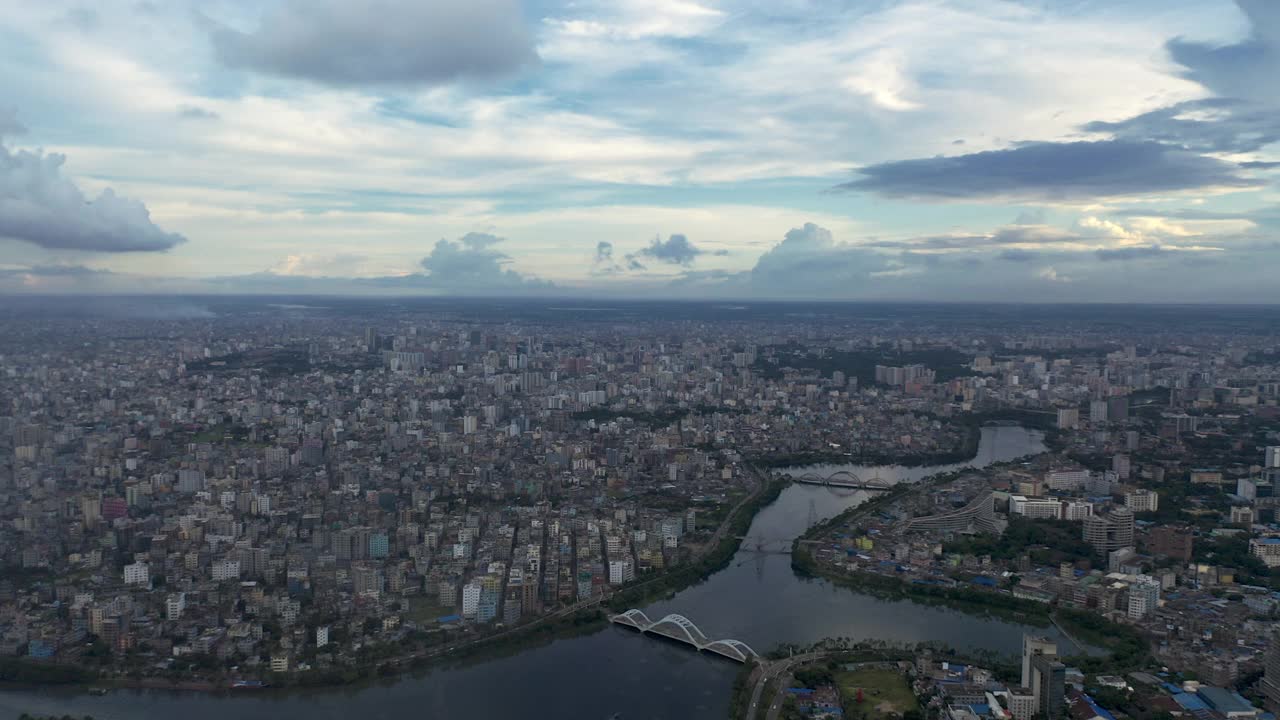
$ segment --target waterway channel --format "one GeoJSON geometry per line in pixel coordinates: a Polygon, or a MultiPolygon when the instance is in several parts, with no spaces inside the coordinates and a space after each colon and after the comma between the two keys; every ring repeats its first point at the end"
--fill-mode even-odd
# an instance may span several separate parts
{"type": "MultiPolygon", "coordinates": [[[[554,718],[568,720],[605,720],[616,714],[624,720],[726,718],[737,664],[611,625],[590,635],[568,638],[510,656],[436,670],[388,684],[337,689],[221,695],[188,692],[115,690],[102,698],[56,690],[0,692],[0,718],[17,717],[18,713],[92,715],[97,720],[134,720],[146,718],[265,720],[339,719],[382,720],[477,718],[554,718]]],[[[813,521],[825,519],[867,499],[868,493],[793,484],[756,517],[747,536],[770,542],[746,541],[729,566],[701,583],[642,609],[654,620],[674,611],[692,619],[709,638],[738,638],[762,653],[782,642],[806,644],[827,637],[905,641],[937,640],[962,649],[988,649],[1012,655],[1018,652],[1024,631],[1054,635],[1053,628],[1035,628],[902,600],[888,601],[833,586],[826,581],[796,578],[787,555],[757,552],[757,547],[780,549],[813,521]]],[[[984,427],[977,457],[969,465],[980,466],[1045,451],[1040,433],[1017,427],[984,427]]],[[[805,468],[827,473],[847,468],[863,479],[913,480],[962,465],[913,468],[844,466],[805,468]]]]}

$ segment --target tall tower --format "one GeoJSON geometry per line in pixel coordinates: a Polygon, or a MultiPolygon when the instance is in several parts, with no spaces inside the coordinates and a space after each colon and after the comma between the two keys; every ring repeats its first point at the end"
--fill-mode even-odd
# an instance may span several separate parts
{"type": "Polygon", "coordinates": [[[1034,656],[1038,655],[1057,656],[1057,647],[1055,642],[1046,637],[1026,634],[1023,638],[1022,665],[1021,683],[1023,687],[1032,688],[1032,661],[1034,656]]]}
{"type": "Polygon", "coordinates": [[[1264,661],[1264,674],[1261,684],[1261,689],[1265,699],[1265,706],[1267,710],[1274,713],[1280,710],[1280,633],[1273,632],[1270,638],[1264,661]]]}

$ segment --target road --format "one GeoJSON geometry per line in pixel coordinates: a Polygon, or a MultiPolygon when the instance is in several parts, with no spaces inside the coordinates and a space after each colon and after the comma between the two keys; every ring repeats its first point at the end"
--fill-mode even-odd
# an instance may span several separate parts
{"type": "MultiPolygon", "coordinates": [[[[769,682],[777,678],[786,677],[795,666],[821,659],[834,653],[834,651],[823,651],[800,654],[780,660],[771,662],[761,661],[761,674],[753,691],[747,714],[748,720],[754,720],[758,717],[759,705],[764,689],[769,682]]],[[[785,694],[779,690],[767,711],[766,720],[777,720],[785,694]]]]}

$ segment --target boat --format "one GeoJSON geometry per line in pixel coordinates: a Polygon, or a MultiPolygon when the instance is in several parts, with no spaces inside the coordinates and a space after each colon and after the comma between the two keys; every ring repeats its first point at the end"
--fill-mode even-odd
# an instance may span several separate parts
{"type": "Polygon", "coordinates": [[[268,687],[265,682],[258,680],[236,680],[231,683],[230,688],[233,689],[262,689],[268,687]]]}
{"type": "Polygon", "coordinates": [[[88,689],[88,693],[92,696],[102,696],[106,695],[109,691],[105,688],[97,687],[92,687],[88,689]]]}

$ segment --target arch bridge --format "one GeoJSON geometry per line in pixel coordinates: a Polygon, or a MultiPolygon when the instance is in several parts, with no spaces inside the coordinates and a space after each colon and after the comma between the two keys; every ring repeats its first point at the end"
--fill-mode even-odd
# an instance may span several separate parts
{"type": "Polygon", "coordinates": [[[759,656],[748,645],[738,640],[730,639],[714,640],[708,639],[690,619],[678,614],[669,614],[657,621],[650,620],[644,612],[638,609],[632,609],[609,618],[613,623],[633,628],[644,634],[653,634],[691,645],[699,651],[711,652],[735,661],[744,663],[759,656]]]}
{"type": "Polygon", "coordinates": [[[867,490],[888,490],[893,487],[893,483],[879,477],[864,480],[854,473],[848,470],[841,470],[826,475],[809,472],[794,478],[794,482],[805,484],[821,485],[831,487],[867,490]]]}

